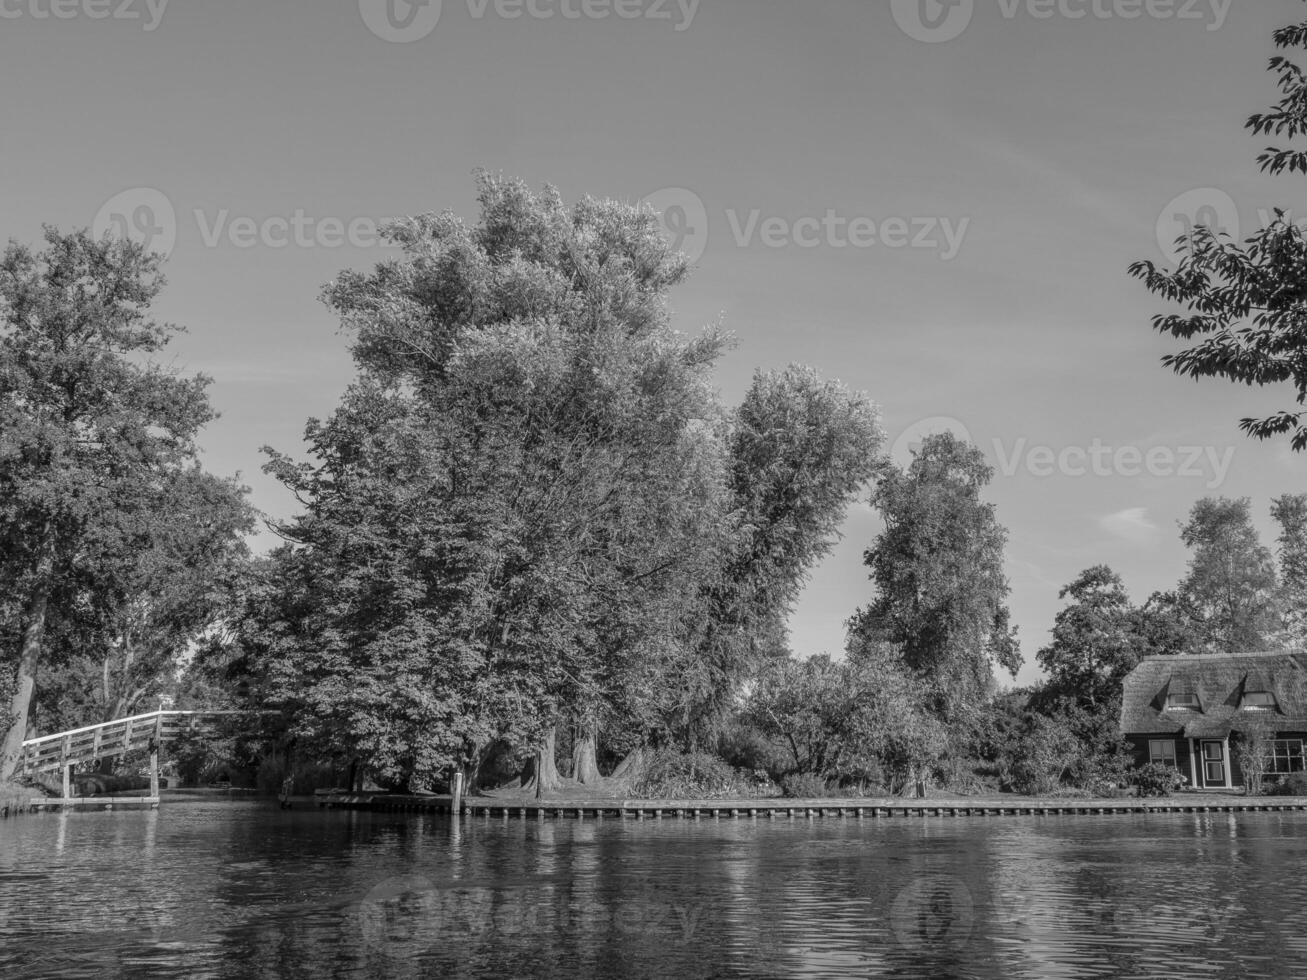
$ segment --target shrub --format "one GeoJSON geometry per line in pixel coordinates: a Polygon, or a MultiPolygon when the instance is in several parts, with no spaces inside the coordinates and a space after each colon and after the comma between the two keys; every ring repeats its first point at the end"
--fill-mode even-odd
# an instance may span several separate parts
{"type": "Polygon", "coordinates": [[[1271,795],[1279,795],[1301,797],[1307,797],[1307,772],[1295,772],[1282,777],[1277,782],[1266,784],[1266,792],[1271,795]]]}
{"type": "Polygon", "coordinates": [[[632,795],[645,799],[688,799],[747,798],[768,795],[770,783],[760,785],[756,779],[733,768],[717,756],[702,752],[684,754],[664,749],[655,754],[642,778],[632,788],[632,795]]]}
{"type": "Polygon", "coordinates": [[[782,792],[785,797],[797,799],[816,799],[832,797],[836,794],[827,780],[815,774],[807,773],[795,773],[784,777],[782,781],[782,792]]]}
{"type": "Polygon", "coordinates": [[[1131,774],[1133,783],[1137,788],[1139,797],[1165,797],[1185,785],[1185,778],[1173,767],[1159,763],[1150,763],[1137,769],[1131,774]]]}

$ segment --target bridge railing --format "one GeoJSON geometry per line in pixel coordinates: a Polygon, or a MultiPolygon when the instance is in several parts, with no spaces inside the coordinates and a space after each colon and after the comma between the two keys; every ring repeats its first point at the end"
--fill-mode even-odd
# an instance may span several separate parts
{"type": "Polygon", "coordinates": [[[132,751],[149,749],[152,743],[156,746],[185,734],[211,731],[222,721],[233,717],[257,715],[262,712],[234,711],[170,711],[160,710],[24,741],[20,770],[30,774],[59,770],[71,764],[102,758],[120,756],[132,751]]]}

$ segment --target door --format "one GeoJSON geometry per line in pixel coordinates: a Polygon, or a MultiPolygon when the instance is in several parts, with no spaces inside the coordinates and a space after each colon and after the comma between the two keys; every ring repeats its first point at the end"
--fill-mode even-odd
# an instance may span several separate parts
{"type": "Polygon", "coordinates": [[[1203,769],[1203,779],[1205,787],[1226,787],[1226,765],[1224,745],[1222,741],[1212,740],[1204,740],[1201,745],[1203,769]]]}

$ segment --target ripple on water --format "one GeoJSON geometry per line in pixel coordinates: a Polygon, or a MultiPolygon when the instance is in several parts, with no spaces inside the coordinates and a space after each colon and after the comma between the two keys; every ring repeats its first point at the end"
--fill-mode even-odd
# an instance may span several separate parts
{"type": "Polygon", "coordinates": [[[172,804],[161,811],[32,816],[8,822],[0,839],[0,975],[37,977],[633,976],[1091,978],[1271,978],[1307,976],[1307,888],[1300,870],[1307,855],[1307,814],[1136,815],[992,820],[623,822],[617,821],[469,822],[456,829],[443,817],[284,810],[258,803],[172,804]]]}

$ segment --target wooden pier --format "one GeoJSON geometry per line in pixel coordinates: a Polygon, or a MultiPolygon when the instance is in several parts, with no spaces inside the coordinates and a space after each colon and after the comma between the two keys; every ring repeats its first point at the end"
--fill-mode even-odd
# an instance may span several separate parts
{"type": "Polygon", "coordinates": [[[157,807],[160,801],[159,751],[167,742],[187,735],[211,733],[230,721],[270,714],[266,712],[234,711],[168,711],[162,710],[23,741],[18,773],[29,776],[60,771],[62,777],[62,796],[32,798],[29,809],[72,808],[157,807]],[[77,766],[101,759],[120,757],[134,751],[149,752],[150,791],[147,797],[74,797],[72,791],[72,771],[77,766]]]}
{"type": "MultiPolygon", "coordinates": [[[[551,819],[711,820],[734,819],[876,819],[1090,815],[1157,813],[1222,813],[1307,811],[1307,798],[1241,797],[1186,799],[1182,796],[1168,798],[1092,800],[1001,800],[772,799],[717,801],[583,800],[520,801],[473,797],[462,800],[462,815],[482,818],[551,819]]],[[[317,797],[315,801],[321,807],[396,812],[451,813],[453,799],[447,796],[424,797],[377,794],[342,794],[317,797]]]]}
{"type": "Polygon", "coordinates": [[[99,796],[95,797],[71,797],[67,798],[53,797],[35,798],[30,801],[29,808],[32,812],[51,811],[59,811],[73,809],[87,809],[107,811],[118,809],[158,809],[160,802],[160,797],[130,797],[99,796]]]}

